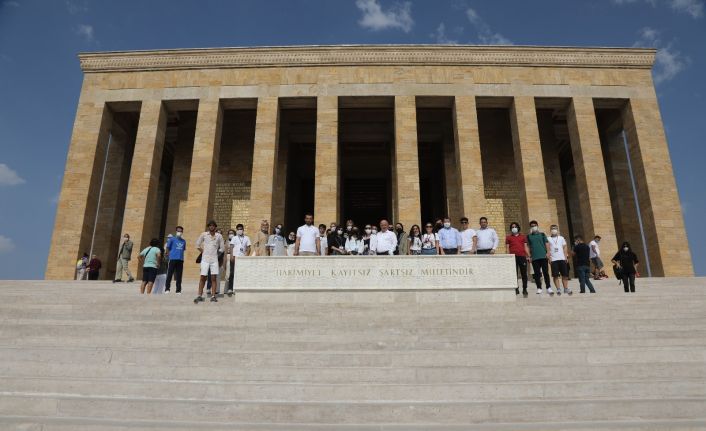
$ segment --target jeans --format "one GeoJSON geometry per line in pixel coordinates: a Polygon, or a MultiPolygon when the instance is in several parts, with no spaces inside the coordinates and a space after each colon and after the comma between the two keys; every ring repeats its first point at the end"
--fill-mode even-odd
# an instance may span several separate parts
{"type": "Polygon", "coordinates": [[[591,272],[589,266],[577,266],[576,269],[580,286],[580,292],[584,294],[586,285],[591,293],[595,293],[595,291],[591,281],[591,272]]]}
{"type": "Polygon", "coordinates": [[[635,291],[635,273],[625,273],[624,271],[622,279],[624,290],[625,293],[630,292],[634,293],[635,291]]]}
{"type": "Polygon", "coordinates": [[[130,271],[128,266],[129,260],[125,258],[119,258],[116,265],[116,269],[115,280],[121,280],[123,271],[127,274],[129,280],[133,280],[133,277],[130,271]]]}
{"type": "Polygon", "coordinates": [[[430,248],[432,249],[422,249],[421,252],[422,255],[436,255],[437,253],[436,249],[434,248],[430,248]]]}
{"type": "Polygon", "coordinates": [[[527,258],[524,256],[515,256],[516,264],[516,268],[519,268],[520,273],[522,281],[523,288],[523,292],[527,290],[528,281],[527,268],[527,258]]]}
{"type": "Polygon", "coordinates": [[[454,255],[458,253],[458,248],[443,248],[444,254],[450,255],[454,255]]]}
{"type": "Polygon", "coordinates": [[[536,259],[532,261],[532,266],[534,274],[534,279],[538,289],[542,289],[542,274],[544,277],[547,289],[551,288],[551,281],[548,266],[548,261],[545,257],[541,259],[536,259]]]}
{"type": "Polygon", "coordinates": [[[170,260],[168,265],[168,269],[166,278],[166,282],[165,291],[170,291],[172,276],[175,276],[176,286],[176,291],[177,293],[181,292],[182,283],[183,265],[184,262],[181,260],[170,260]]]}
{"type": "Polygon", "coordinates": [[[228,284],[227,290],[229,291],[233,291],[234,279],[234,262],[232,259],[229,263],[230,273],[229,271],[228,284]]]}

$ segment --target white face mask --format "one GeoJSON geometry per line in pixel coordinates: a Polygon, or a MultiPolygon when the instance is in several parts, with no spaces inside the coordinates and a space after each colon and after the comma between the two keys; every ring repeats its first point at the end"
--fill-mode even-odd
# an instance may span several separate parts
{"type": "Polygon", "coordinates": [[[531,232],[535,233],[538,232],[538,226],[532,226],[531,228],[531,232]]]}
{"type": "Polygon", "coordinates": [[[181,237],[182,236],[183,232],[176,232],[176,236],[179,237],[181,237]]]}
{"type": "Polygon", "coordinates": [[[451,223],[449,222],[445,222],[444,225],[445,228],[449,228],[451,227],[451,223]]]}
{"type": "Polygon", "coordinates": [[[373,229],[372,232],[372,234],[377,234],[377,230],[375,229],[373,229]]]}
{"type": "Polygon", "coordinates": [[[558,234],[558,230],[556,229],[552,229],[551,232],[552,235],[556,235],[558,234]]]}
{"type": "Polygon", "coordinates": [[[228,236],[229,238],[230,239],[231,239],[235,236],[231,233],[230,232],[228,236]]]}
{"type": "Polygon", "coordinates": [[[352,229],[352,225],[348,225],[346,229],[349,231],[353,230],[352,229]]]}
{"type": "Polygon", "coordinates": [[[244,232],[244,231],[239,229],[238,231],[237,229],[237,235],[242,236],[244,232]]]}
{"type": "Polygon", "coordinates": [[[341,235],[343,232],[344,231],[340,229],[337,231],[338,235],[341,235]]]}
{"type": "Polygon", "coordinates": [[[371,234],[372,230],[370,229],[365,229],[366,234],[369,234],[367,235],[371,234]]]}
{"type": "Polygon", "coordinates": [[[623,251],[627,252],[628,250],[629,252],[629,248],[627,247],[623,247],[623,251]]]}
{"type": "Polygon", "coordinates": [[[513,227],[511,230],[512,233],[514,234],[518,233],[519,230],[517,229],[519,228],[513,227]]]}

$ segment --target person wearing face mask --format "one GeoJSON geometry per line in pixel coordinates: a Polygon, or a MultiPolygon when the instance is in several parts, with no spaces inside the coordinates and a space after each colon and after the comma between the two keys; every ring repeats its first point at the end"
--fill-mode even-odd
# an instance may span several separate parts
{"type": "Polygon", "coordinates": [[[183,226],[177,226],[175,230],[175,235],[168,240],[165,249],[169,260],[164,294],[170,293],[171,281],[173,276],[175,277],[176,285],[176,294],[181,294],[182,286],[182,277],[183,271],[184,255],[186,248],[186,242],[183,238],[183,226]]]}
{"type": "Polygon", "coordinates": [[[371,254],[370,253],[370,242],[372,235],[372,229],[371,225],[367,224],[366,224],[363,231],[361,239],[362,239],[363,245],[363,250],[362,254],[367,255],[371,254]]]}
{"type": "MultiPolygon", "coordinates": [[[[520,225],[516,222],[512,222],[510,225],[510,234],[506,236],[505,245],[506,243],[506,253],[515,255],[516,269],[520,272],[523,288],[522,293],[525,299],[528,295],[527,287],[528,283],[527,266],[530,254],[526,236],[520,232],[520,225]]],[[[519,288],[516,288],[516,294],[519,294],[519,288]]]]}
{"type": "Polygon", "coordinates": [[[329,237],[329,245],[333,256],[334,255],[345,255],[346,253],[345,245],[347,241],[344,235],[344,230],[340,227],[338,227],[334,235],[329,237]]]}
{"type": "Polygon", "coordinates": [[[439,231],[443,226],[443,221],[441,218],[437,218],[434,224],[433,232],[436,233],[440,232],[439,231]]]}
{"type": "Polygon", "coordinates": [[[378,229],[376,225],[372,225],[371,228],[369,246],[368,254],[371,255],[376,255],[375,248],[376,250],[377,242],[378,229]]]}
{"type": "Polygon", "coordinates": [[[269,224],[267,220],[261,220],[260,230],[256,234],[254,239],[253,248],[253,255],[258,256],[267,256],[267,247],[269,236],[269,224]]]}
{"type": "Polygon", "coordinates": [[[241,223],[236,226],[236,235],[230,240],[231,252],[231,259],[235,260],[235,258],[246,256],[250,255],[251,247],[252,245],[249,237],[244,234],[244,227],[241,223]]]}
{"type": "Polygon", "coordinates": [[[409,250],[409,246],[408,235],[405,231],[402,223],[395,223],[395,233],[397,237],[398,245],[395,251],[394,255],[407,255],[409,250]]]}
{"type": "Polygon", "coordinates": [[[286,256],[286,241],[283,235],[283,227],[280,223],[274,228],[272,233],[268,239],[267,246],[269,256],[286,256]]]}
{"type": "Polygon", "coordinates": [[[334,255],[334,252],[332,248],[332,245],[337,234],[338,227],[336,223],[332,222],[327,233],[327,240],[328,254],[330,255],[334,255]]]}
{"type": "Polygon", "coordinates": [[[549,272],[548,265],[550,254],[549,249],[550,245],[547,236],[539,230],[538,223],[535,219],[530,222],[530,232],[527,238],[535,283],[537,287],[537,294],[542,294],[542,277],[544,278],[547,292],[552,296],[554,293],[552,287],[549,272]]]}
{"type": "Polygon", "coordinates": [[[548,239],[550,246],[550,255],[552,275],[558,296],[561,294],[561,288],[563,285],[563,293],[570,295],[572,294],[572,290],[568,288],[569,267],[567,259],[568,253],[566,240],[559,233],[558,225],[552,225],[550,228],[550,236],[548,239]],[[560,287],[559,280],[561,278],[562,284],[560,287]]]}
{"type": "Polygon", "coordinates": [[[133,243],[130,239],[130,234],[125,233],[122,240],[119,248],[118,257],[116,268],[116,274],[113,282],[122,282],[122,276],[123,270],[128,277],[128,282],[133,282],[134,280],[132,275],[128,266],[131,259],[131,255],[133,247],[133,243]]]}
{"type": "Polygon", "coordinates": [[[346,228],[343,234],[346,240],[349,238],[352,232],[352,230],[354,227],[354,222],[350,219],[346,221],[346,228]]]}
{"type": "Polygon", "coordinates": [[[290,256],[294,256],[295,254],[296,236],[295,232],[290,232],[287,237],[286,239],[287,245],[286,244],[287,250],[287,255],[290,256]]]}
{"type": "Polygon", "coordinates": [[[227,291],[226,292],[229,296],[232,295],[234,282],[234,269],[233,248],[230,244],[230,241],[235,237],[236,233],[234,229],[229,229],[227,239],[225,240],[226,254],[228,265],[227,291]]]}
{"type": "Polygon", "coordinates": [[[600,280],[608,277],[604,271],[604,265],[600,257],[600,250],[599,246],[601,238],[599,235],[596,235],[593,240],[589,243],[590,253],[590,259],[594,269],[593,274],[594,280],[600,280]]]}
{"type": "Polygon", "coordinates": [[[613,258],[611,262],[620,269],[621,277],[625,293],[635,293],[635,278],[637,274],[639,261],[637,255],[633,252],[629,242],[625,241],[613,258]]]}
{"type": "Polygon", "coordinates": [[[345,253],[349,255],[358,255],[362,253],[363,247],[363,243],[360,237],[358,228],[354,226],[351,231],[349,236],[345,243],[345,253]]]}
{"type": "Polygon", "coordinates": [[[325,256],[329,254],[328,239],[326,233],[326,225],[324,224],[319,224],[318,228],[319,228],[320,251],[320,256],[325,256]]]}
{"type": "Polygon", "coordinates": [[[443,220],[443,226],[437,233],[439,239],[441,255],[455,255],[460,253],[461,239],[460,232],[455,228],[451,226],[450,218],[446,216],[443,220]]]}

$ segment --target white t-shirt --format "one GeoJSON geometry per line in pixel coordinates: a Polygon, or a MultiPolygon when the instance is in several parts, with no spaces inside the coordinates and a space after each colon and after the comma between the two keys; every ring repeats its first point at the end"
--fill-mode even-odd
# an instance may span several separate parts
{"type": "Polygon", "coordinates": [[[422,245],[422,249],[435,249],[437,241],[438,241],[438,237],[436,233],[429,234],[425,233],[426,234],[422,234],[422,239],[421,237],[422,245]]]}
{"type": "Polygon", "coordinates": [[[477,235],[474,229],[469,228],[460,232],[461,238],[461,251],[464,252],[471,251],[473,247],[473,238],[477,235]]]}
{"type": "Polygon", "coordinates": [[[409,238],[410,243],[409,250],[416,251],[420,251],[421,249],[422,244],[421,242],[421,238],[417,237],[409,237],[409,238]]]}
{"type": "Polygon", "coordinates": [[[320,255],[324,256],[325,255],[327,254],[328,245],[327,236],[325,235],[323,236],[319,236],[320,242],[320,255]]]}
{"type": "Polygon", "coordinates": [[[230,245],[232,246],[231,250],[231,254],[236,257],[245,256],[248,248],[251,244],[249,237],[245,235],[241,236],[235,235],[230,241],[230,245]]]}
{"type": "Polygon", "coordinates": [[[551,261],[567,260],[564,252],[564,248],[567,244],[563,236],[558,235],[555,237],[549,236],[548,240],[550,248],[551,257],[551,261]]]}
{"type": "Polygon", "coordinates": [[[319,228],[312,225],[302,225],[297,229],[296,236],[300,241],[299,248],[299,252],[316,252],[316,240],[319,236],[319,228]]]}
{"type": "Polygon", "coordinates": [[[595,258],[600,256],[600,251],[598,243],[594,240],[589,243],[590,251],[590,258],[595,258]],[[594,253],[594,249],[595,247],[595,251],[594,253]]]}

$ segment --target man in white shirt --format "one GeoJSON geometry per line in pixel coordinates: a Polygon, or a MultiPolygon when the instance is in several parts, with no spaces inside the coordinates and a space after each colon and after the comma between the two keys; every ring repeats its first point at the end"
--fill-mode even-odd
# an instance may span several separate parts
{"type": "Polygon", "coordinates": [[[561,276],[563,288],[565,294],[571,295],[572,291],[568,287],[568,280],[569,272],[567,258],[568,255],[567,244],[563,236],[559,235],[558,225],[552,225],[550,228],[550,236],[548,240],[550,248],[550,255],[552,275],[558,296],[561,294],[559,279],[561,276]]]}
{"type": "Polygon", "coordinates": [[[589,243],[590,253],[590,259],[593,264],[594,268],[593,276],[595,280],[599,280],[603,278],[608,278],[603,270],[604,265],[600,257],[600,250],[599,245],[601,238],[599,235],[596,235],[593,240],[589,243]]]}
{"type": "Polygon", "coordinates": [[[467,255],[474,254],[476,249],[477,243],[477,238],[476,231],[469,227],[469,221],[467,217],[462,217],[460,221],[462,229],[460,233],[461,237],[461,254],[467,255]]]}
{"type": "Polygon", "coordinates": [[[319,229],[313,225],[313,214],[305,214],[305,224],[301,226],[297,229],[294,253],[295,256],[316,256],[321,254],[320,247],[319,229]]]}
{"type": "MultiPolygon", "coordinates": [[[[224,242],[221,234],[216,231],[217,226],[215,221],[211,220],[208,224],[208,230],[200,235],[196,242],[196,246],[201,254],[200,271],[200,277],[198,295],[193,302],[197,304],[204,301],[203,292],[207,277],[210,271],[212,287],[217,285],[217,277],[219,273],[219,266],[218,255],[224,251],[224,242]]],[[[216,293],[216,289],[212,290],[211,302],[217,302],[216,293]]]]}
{"type": "Polygon", "coordinates": [[[477,240],[476,241],[476,254],[495,254],[497,248],[499,244],[499,239],[496,231],[492,228],[488,227],[488,221],[486,217],[482,217],[479,219],[480,229],[476,233],[477,240]]]}
{"type": "Polygon", "coordinates": [[[250,250],[252,245],[249,237],[244,234],[244,227],[241,223],[236,226],[236,235],[230,240],[231,252],[231,260],[234,261],[236,257],[249,256],[250,254],[250,250]]]}
{"type": "MultiPolygon", "coordinates": [[[[381,231],[377,233],[375,241],[374,250],[377,255],[393,255],[395,250],[397,246],[397,237],[395,233],[389,230],[389,222],[384,219],[380,221],[380,225],[381,231]]],[[[371,248],[372,246],[372,240],[371,242],[371,248]]]]}

